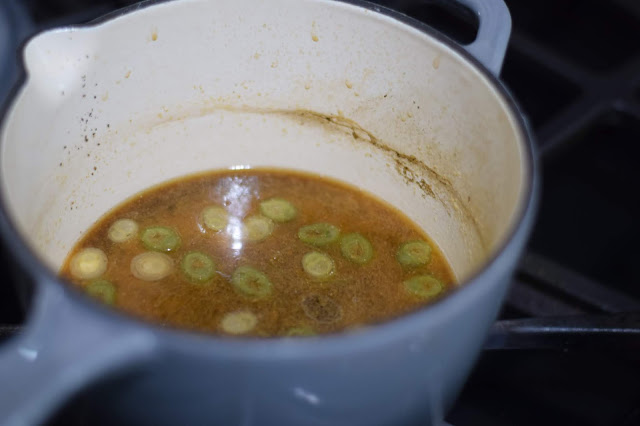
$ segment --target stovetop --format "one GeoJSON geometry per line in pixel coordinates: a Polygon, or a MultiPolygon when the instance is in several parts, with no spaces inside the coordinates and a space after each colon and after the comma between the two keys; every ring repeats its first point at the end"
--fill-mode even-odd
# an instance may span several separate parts
{"type": "MultiPolygon", "coordinates": [[[[623,426],[640,425],[640,269],[636,266],[640,257],[640,205],[636,200],[640,181],[636,168],[640,139],[640,2],[633,0],[506,0],[513,18],[513,32],[501,77],[514,94],[533,125],[541,155],[543,186],[540,213],[526,254],[522,260],[504,308],[463,391],[447,419],[456,426],[546,425],[623,426]]],[[[17,42],[29,33],[54,26],[85,22],[134,1],[130,0],[4,0],[0,5],[0,23],[11,22],[11,29],[0,28],[0,76],[0,81],[9,81],[17,42]]],[[[381,4],[401,11],[433,26],[461,42],[473,41],[477,24],[469,11],[442,7],[442,0],[377,0],[381,4]]],[[[49,423],[53,425],[93,424],[87,405],[105,389],[97,386],[70,402],[49,423]]],[[[22,322],[24,315],[7,278],[0,286],[0,338],[22,322]]],[[[0,252],[1,270],[7,257],[0,252]]],[[[0,103],[5,90],[0,84],[0,103]]]]}

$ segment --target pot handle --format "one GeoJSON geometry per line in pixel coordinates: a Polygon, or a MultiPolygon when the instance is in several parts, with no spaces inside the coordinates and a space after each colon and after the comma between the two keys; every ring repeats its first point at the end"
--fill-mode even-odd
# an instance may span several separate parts
{"type": "Polygon", "coordinates": [[[495,75],[499,74],[502,66],[511,31],[511,15],[506,5],[503,0],[455,0],[468,7],[478,15],[479,27],[476,39],[471,44],[463,46],[466,50],[476,58],[495,75]]]}
{"type": "Polygon", "coordinates": [[[106,317],[90,307],[71,299],[61,286],[51,282],[40,282],[35,298],[31,317],[23,332],[0,346],[0,424],[7,426],[22,426],[42,423],[56,408],[81,389],[102,376],[119,371],[151,358],[155,348],[155,337],[150,331],[127,324],[123,319],[106,317]]]}

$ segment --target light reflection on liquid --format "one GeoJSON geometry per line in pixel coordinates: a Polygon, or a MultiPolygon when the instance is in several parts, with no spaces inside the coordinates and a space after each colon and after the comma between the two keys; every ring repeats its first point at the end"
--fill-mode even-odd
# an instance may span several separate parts
{"type": "MultiPolygon", "coordinates": [[[[235,176],[219,180],[215,186],[211,188],[212,198],[218,198],[222,197],[224,207],[229,212],[229,218],[227,226],[224,231],[229,240],[229,246],[233,256],[237,257],[241,254],[246,236],[246,231],[243,222],[251,208],[251,204],[255,199],[259,198],[259,182],[257,176],[235,176]]],[[[242,165],[232,167],[233,170],[243,170],[248,169],[251,167],[242,165]]],[[[199,224],[200,231],[205,234],[208,230],[201,224],[199,224]]]]}
{"type": "Polygon", "coordinates": [[[226,231],[231,238],[231,250],[237,252],[235,253],[236,257],[242,249],[243,245],[243,228],[242,221],[237,217],[230,217],[229,222],[227,226],[226,231]]]}
{"type": "Polygon", "coordinates": [[[257,177],[253,176],[243,177],[234,177],[222,180],[218,185],[217,190],[223,193],[223,202],[230,214],[238,218],[243,219],[248,211],[252,200],[258,198],[259,194],[258,181],[257,177]]]}
{"type": "Polygon", "coordinates": [[[252,167],[249,165],[234,165],[236,166],[232,166],[228,169],[233,170],[250,170],[252,167]]]}

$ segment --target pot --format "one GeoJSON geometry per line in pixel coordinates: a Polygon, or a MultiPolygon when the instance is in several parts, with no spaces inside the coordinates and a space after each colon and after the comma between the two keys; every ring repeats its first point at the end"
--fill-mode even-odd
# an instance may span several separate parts
{"type": "Polygon", "coordinates": [[[537,183],[532,141],[523,116],[495,74],[499,71],[510,28],[510,16],[502,1],[465,0],[481,17],[478,40],[464,48],[406,16],[367,3],[318,0],[230,1],[183,0],[140,4],[89,26],[47,31],[28,42],[23,53],[27,77],[6,114],[1,133],[1,231],[22,272],[21,288],[34,290],[26,329],[0,350],[0,422],[12,425],[40,423],[60,404],[90,385],[108,377],[118,383],[95,407],[101,419],[132,424],[251,424],[372,425],[441,422],[464,381],[501,304],[532,223],[537,183]],[[134,193],[167,179],[209,169],[263,167],[306,170],[354,184],[401,209],[433,238],[449,261],[460,284],[458,289],[433,305],[397,319],[348,333],[305,339],[249,339],[208,336],[158,327],[99,306],[55,276],[72,245],[97,218],[134,193]]]}

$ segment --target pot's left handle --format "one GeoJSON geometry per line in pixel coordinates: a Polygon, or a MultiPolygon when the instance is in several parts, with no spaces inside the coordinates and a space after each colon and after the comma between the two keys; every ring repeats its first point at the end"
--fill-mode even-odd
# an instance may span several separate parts
{"type": "Polygon", "coordinates": [[[149,330],[133,326],[117,318],[109,318],[81,303],[73,302],[62,287],[54,283],[40,283],[29,322],[22,333],[0,346],[0,424],[7,426],[22,426],[42,423],[60,405],[78,391],[100,377],[130,367],[152,357],[155,351],[155,338],[149,330]]]}

